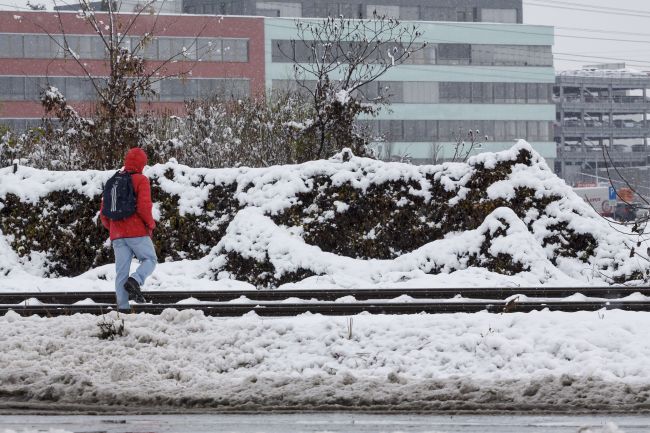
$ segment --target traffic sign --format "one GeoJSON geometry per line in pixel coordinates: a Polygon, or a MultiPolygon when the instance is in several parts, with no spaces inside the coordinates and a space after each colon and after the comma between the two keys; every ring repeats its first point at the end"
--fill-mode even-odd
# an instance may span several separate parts
{"type": "Polygon", "coordinates": [[[612,186],[610,186],[609,189],[609,200],[616,200],[617,196],[617,194],[615,188],[612,186]]]}

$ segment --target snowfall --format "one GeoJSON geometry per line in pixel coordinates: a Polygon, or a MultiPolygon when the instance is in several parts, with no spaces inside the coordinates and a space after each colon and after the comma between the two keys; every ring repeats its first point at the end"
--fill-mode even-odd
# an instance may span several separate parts
{"type": "MultiPolygon", "coordinates": [[[[45,405],[74,410],[102,407],[130,411],[178,410],[191,408],[227,411],[284,409],[295,410],[345,409],[441,412],[454,411],[533,411],[566,412],[604,410],[635,413],[650,412],[650,314],[614,310],[572,313],[541,311],[525,314],[357,315],[353,317],[331,317],[309,314],[287,318],[262,318],[253,313],[233,318],[205,317],[201,311],[168,309],[160,315],[109,313],[102,317],[79,315],[52,318],[22,317],[10,311],[0,319],[0,406],[45,405]],[[125,332],[113,340],[99,339],[99,322],[120,324],[123,319],[125,332]]],[[[567,286],[604,285],[598,274],[577,260],[563,259],[554,265],[537,239],[509,208],[499,208],[477,230],[453,235],[392,260],[365,260],[336,256],[304,243],[298,235],[274,224],[263,212],[264,196],[277,207],[291,202],[286,193],[277,205],[277,190],[261,188],[240,197],[252,204],[238,213],[218,247],[201,260],[160,263],[144,290],[212,290],[229,289],[256,290],[252,285],[221,275],[215,280],[205,277],[224,248],[255,255],[267,250],[278,269],[288,269],[308,258],[326,273],[281,288],[533,286],[567,286]],[[493,245],[496,253],[507,250],[518,260],[528,263],[530,270],[510,277],[478,268],[468,268],[429,276],[421,267],[433,257],[454,261],[456,249],[478,249],[474,238],[498,225],[498,218],[510,222],[507,236],[493,245]]],[[[10,234],[0,234],[0,291],[112,291],[115,275],[111,266],[95,268],[75,278],[45,278],[36,255],[27,262],[10,248],[10,234]]],[[[560,205],[573,210],[575,228],[591,230],[601,240],[598,260],[615,260],[625,237],[602,220],[540,161],[537,179],[513,172],[513,182],[537,183],[548,192],[559,191],[566,197],[560,205]]],[[[32,201],[67,182],[93,195],[110,173],[92,172],[83,184],[77,179],[20,167],[15,176],[9,168],[0,170],[0,197],[12,192],[32,201]]],[[[303,172],[338,169],[344,177],[361,158],[346,162],[336,160],[299,166],[303,172]]],[[[263,178],[265,174],[287,180],[286,173],[233,168],[228,175],[263,178]]],[[[531,147],[522,141],[510,151],[475,157],[486,164],[510,157],[519,149],[531,147]]],[[[412,174],[418,169],[396,164],[382,176],[412,174]]],[[[207,195],[188,189],[187,212],[207,195]]],[[[509,194],[513,185],[502,184],[492,189],[492,195],[509,194]]],[[[149,167],[147,174],[163,173],[168,165],[149,167]]],[[[446,171],[468,170],[459,165],[448,165],[446,171]]],[[[294,193],[301,188],[290,181],[294,193]]],[[[166,188],[181,188],[172,182],[166,188]]]]}

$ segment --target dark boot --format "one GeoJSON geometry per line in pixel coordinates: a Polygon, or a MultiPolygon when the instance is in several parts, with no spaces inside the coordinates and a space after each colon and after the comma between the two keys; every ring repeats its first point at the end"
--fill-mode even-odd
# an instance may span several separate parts
{"type": "Polygon", "coordinates": [[[133,299],[138,303],[145,303],[147,302],[141,291],[139,283],[133,278],[130,276],[124,286],[125,289],[129,295],[129,299],[133,299]]]}

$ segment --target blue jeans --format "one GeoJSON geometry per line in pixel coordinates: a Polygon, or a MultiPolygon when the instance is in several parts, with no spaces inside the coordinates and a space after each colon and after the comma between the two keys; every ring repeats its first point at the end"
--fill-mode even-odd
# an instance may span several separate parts
{"type": "Polygon", "coordinates": [[[119,309],[129,309],[128,294],[125,289],[124,286],[129,277],[131,263],[134,256],[137,258],[140,264],[135,272],[131,276],[142,286],[146,279],[153,271],[157,263],[157,258],[153,243],[149,236],[126,238],[117,239],[112,241],[115,258],[116,272],[115,286],[117,305],[119,309]]]}

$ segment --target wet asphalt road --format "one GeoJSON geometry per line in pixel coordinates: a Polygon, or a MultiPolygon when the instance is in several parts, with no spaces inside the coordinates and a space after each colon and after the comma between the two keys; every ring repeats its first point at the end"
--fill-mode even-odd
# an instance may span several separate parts
{"type": "Polygon", "coordinates": [[[497,415],[484,416],[474,415],[451,416],[433,415],[391,415],[336,413],[316,413],[312,414],[208,415],[115,415],[77,416],[0,415],[0,433],[10,430],[18,432],[46,432],[50,429],[60,429],[67,432],[82,433],[195,433],[218,432],[241,433],[398,433],[554,433],[601,432],[650,433],[650,416],[608,415],[557,416],[547,415],[532,416],[514,415],[501,416],[497,415]],[[607,422],[614,422],[618,429],[613,430],[606,427],[607,422]]]}

